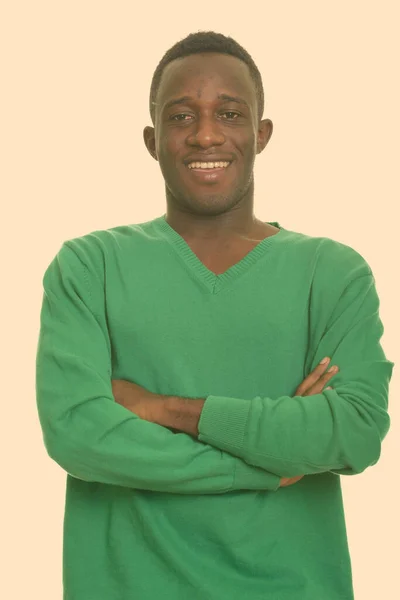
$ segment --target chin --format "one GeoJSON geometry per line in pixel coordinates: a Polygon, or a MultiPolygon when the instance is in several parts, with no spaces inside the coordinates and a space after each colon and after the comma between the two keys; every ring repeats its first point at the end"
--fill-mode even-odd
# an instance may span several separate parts
{"type": "Polygon", "coordinates": [[[200,197],[191,197],[190,206],[202,214],[215,215],[221,214],[232,208],[239,200],[238,198],[236,201],[234,197],[221,194],[210,194],[200,197]]]}

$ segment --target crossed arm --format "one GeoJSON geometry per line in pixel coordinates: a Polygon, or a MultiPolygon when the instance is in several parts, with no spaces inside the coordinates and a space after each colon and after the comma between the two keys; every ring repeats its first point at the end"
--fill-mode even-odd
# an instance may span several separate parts
{"type": "MultiPolygon", "coordinates": [[[[141,386],[125,380],[112,380],[113,394],[116,402],[145,420],[178,432],[186,433],[197,438],[199,434],[199,423],[204,405],[206,399],[192,399],[173,396],[160,395],[151,393],[141,386]]],[[[322,392],[328,382],[339,371],[336,366],[332,367],[327,371],[330,359],[326,356],[314,370],[297,388],[296,395],[308,396],[322,392]]],[[[293,477],[280,478],[280,487],[286,487],[295,483],[301,479],[304,475],[298,475],[293,477]]]]}
{"type": "MultiPolygon", "coordinates": [[[[321,358],[327,355],[341,368],[333,389],[308,395],[283,396],[279,398],[259,397],[249,399],[214,396],[198,399],[151,396],[157,409],[148,420],[116,402],[111,377],[110,351],[107,339],[107,325],[101,300],[105,285],[87,269],[75,248],[65,245],[46,271],[37,358],[36,385],[38,410],[46,447],[50,456],[71,475],[80,479],[134,488],[183,494],[218,493],[242,489],[277,490],[282,479],[329,471],[346,474],[357,474],[378,460],[382,441],[390,425],[387,412],[388,388],[393,364],[386,359],[379,342],[383,330],[378,313],[378,301],[372,276],[368,274],[353,280],[335,306],[328,323],[323,323],[323,331],[313,328],[312,352],[308,359],[306,372],[311,372],[321,358]],[[174,436],[169,427],[182,433],[174,436]]],[[[324,304],[317,298],[316,310],[324,304]]]]}
{"type": "MultiPolygon", "coordinates": [[[[199,434],[199,425],[206,398],[185,398],[181,397],[155,394],[136,384],[125,380],[112,380],[112,388],[114,397],[117,403],[123,406],[144,420],[181,432],[186,433],[197,438],[199,434]]],[[[297,388],[295,394],[301,396],[309,396],[321,393],[331,378],[335,376],[340,369],[335,365],[328,369],[330,358],[326,356],[297,388]]],[[[327,390],[332,389],[328,386],[327,390]]]]}

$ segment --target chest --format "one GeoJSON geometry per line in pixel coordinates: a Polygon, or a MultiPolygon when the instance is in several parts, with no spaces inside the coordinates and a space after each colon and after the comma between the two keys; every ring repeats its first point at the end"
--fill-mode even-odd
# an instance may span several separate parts
{"type": "Polygon", "coordinates": [[[216,245],[202,244],[187,241],[188,246],[202,263],[208,269],[216,275],[221,275],[233,266],[237,264],[241,261],[264,239],[270,235],[270,231],[260,239],[242,240],[233,242],[229,241],[216,245]]]}
{"type": "Polygon", "coordinates": [[[191,248],[196,255],[206,268],[215,274],[219,275],[225,272],[233,266],[241,261],[256,245],[256,243],[253,244],[243,245],[239,248],[223,248],[211,250],[203,250],[191,248]]]}

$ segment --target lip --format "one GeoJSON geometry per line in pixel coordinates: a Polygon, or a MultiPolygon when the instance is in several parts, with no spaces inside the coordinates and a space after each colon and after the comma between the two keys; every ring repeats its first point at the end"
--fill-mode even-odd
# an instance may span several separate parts
{"type": "MultiPolygon", "coordinates": [[[[217,182],[224,177],[226,171],[230,169],[232,162],[226,167],[218,167],[210,169],[194,168],[189,168],[187,165],[186,167],[190,174],[191,174],[199,181],[206,182],[210,183],[217,182]]],[[[191,159],[188,164],[191,162],[196,162],[191,159]]],[[[206,162],[204,161],[195,161],[198,162],[206,162]]],[[[219,162],[218,160],[214,162],[219,162]]],[[[223,162],[228,162],[227,160],[223,162]]]]}

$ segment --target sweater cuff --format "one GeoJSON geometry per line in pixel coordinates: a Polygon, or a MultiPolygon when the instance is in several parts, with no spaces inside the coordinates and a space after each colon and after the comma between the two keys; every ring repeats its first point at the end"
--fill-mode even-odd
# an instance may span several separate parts
{"type": "Polygon", "coordinates": [[[242,458],[244,454],[244,443],[246,426],[250,410],[250,401],[242,399],[216,396],[207,396],[198,422],[199,440],[232,454],[239,459],[236,465],[232,489],[237,490],[243,489],[276,491],[280,486],[281,478],[277,475],[246,463],[242,458]]]}
{"type": "Polygon", "coordinates": [[[251,406],[249,400],[217,396],[208,396],[205,401],[198,424],[199,440],[226,451],[231,452],[238,456],[242,456],[246,426],[251,406]]]}

